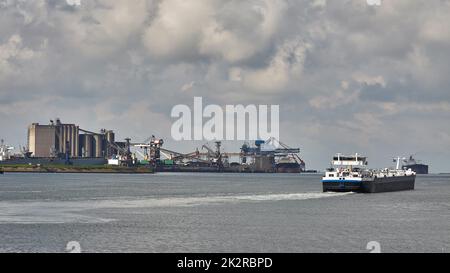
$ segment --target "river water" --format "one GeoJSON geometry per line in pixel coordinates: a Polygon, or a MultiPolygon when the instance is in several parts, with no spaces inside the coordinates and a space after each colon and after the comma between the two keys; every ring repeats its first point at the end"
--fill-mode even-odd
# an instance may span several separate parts
{"type": "Polygon", "coordinates": [[[245,174],[177,173],[143,174],[8,174],[0,175],[0,252],[65,252],[68,241],[78,241],[82,252],[370,252],[366,249],[368,242],[377,241],[383,252],[450,252],[450,175],[436,175],[418,176],[415,191],[369,194],[343,193],[321,193],[321,176],[316,174],[245,174]]]}

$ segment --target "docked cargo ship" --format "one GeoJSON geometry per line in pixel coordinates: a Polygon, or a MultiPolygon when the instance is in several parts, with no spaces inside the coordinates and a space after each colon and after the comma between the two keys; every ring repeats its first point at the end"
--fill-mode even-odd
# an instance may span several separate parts
{"type": "Polygon", "coordinates": [[[10,159],[10,151],[14,150],[14,147],[10,146],[4,144],[4,140],[2,138],[0,141],[0,162],[5,161],[9,159],[10,159]]]}
{"type": "Polygon", "coordinates": [[[80,157],[74,158],[48,157],[31,157],[29,152],[23,150],[21,155],[16,155],[10,154],[14,149],[14,147],[4,144],[4,140],[0,140],[0,166],[17,165],[73,165],[77,166],[96,165],[103,165],[107,163],[107,160],[103,158],[84,158],[80,157]]]}
{"type": "Polygon", "coordinates": [[[418,161],[411,155],[409,158],[404,160],[403,163],[403,168],[406,169],[410,169],[418,174],[428,174],[429,172],[429,166],[425,164],[423,164],[418,161]]]}
{"type": "Polygon", "coordinates": [[[323,188],[324,192],[330,191],[337,192],[350,192],[373,193],[408,190],[413,190],[415,183],[416,173],[410,169],[400,169],[400,158],[395,159],[397,164],[396,169],[391,169],[387,168],[378,170],[372,170],[367,168],[368,163],[366,157],[357,154],[350,156],[343,156],[339,154],[333,157],[332,166],[325,174],[322,180],[323,188]]]}
{"type": "Polygon", "coordinates": [[[71,165],[78,166],[101,165],[105,165],[107,162],[107,160],[103,158],[70,158],[68,162],[66,159],[56,158],[48,158],[28,157],[30,158],[22,157],[11,157],[8,159],[0,160],[0,165],[40,165],[71,165]]]}
{"type": "Polygon", "coordinates": [[[296,158],[288,157],[282,157],[276,164],[276,172],[279,173],[298,173],[302,172],[302,168],[300,164],[294,159],[296,158]]]}

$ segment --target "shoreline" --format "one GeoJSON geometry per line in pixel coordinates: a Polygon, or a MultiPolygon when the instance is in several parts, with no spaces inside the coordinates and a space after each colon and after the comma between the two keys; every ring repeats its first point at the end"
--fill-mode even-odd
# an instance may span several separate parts
{"type": "Polygon", "coordinates": [[[121,167],[99,166],[9,166],[5,165],[0,167],[0,174],[13,173],[97,173],[95,174],[101,173],[110,174],[114,173],[123,174],[154,174],[155,172],[153,168],[145,167],[121,167]]]}

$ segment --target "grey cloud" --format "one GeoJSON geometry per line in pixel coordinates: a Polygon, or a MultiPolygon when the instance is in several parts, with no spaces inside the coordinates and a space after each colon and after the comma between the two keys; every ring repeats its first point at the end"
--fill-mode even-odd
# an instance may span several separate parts
{"type": "Polygon", "coordinates": [[[362,88],[361,90],[361,94],[360,98],[364,100],[375,101],[391,101],[395,98],[396,92],[395,94],[395,90],[389,89],[387,89],[380,84],[376,83],[378,84],[373,85],[369,85],[365,84],[362,88]]]}

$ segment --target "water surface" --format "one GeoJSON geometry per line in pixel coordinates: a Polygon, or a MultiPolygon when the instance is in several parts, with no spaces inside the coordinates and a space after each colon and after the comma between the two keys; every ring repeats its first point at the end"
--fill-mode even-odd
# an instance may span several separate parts
{"type": "Polygon", "coordinates": [[[0,175],[0,252],[63,252],[68,241],[79,241],[83,252],[368,252],[365,247],[369,241],[379,241],[382,252],[450,252],[450,175],[418,176],[415,191],[368,194],[340,193],[321,193],[320,175],[308,174],[191,174],[181,173],[141,174],[11,174],[0,175]]]}

